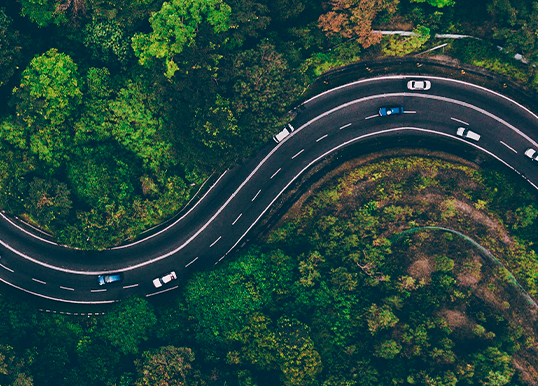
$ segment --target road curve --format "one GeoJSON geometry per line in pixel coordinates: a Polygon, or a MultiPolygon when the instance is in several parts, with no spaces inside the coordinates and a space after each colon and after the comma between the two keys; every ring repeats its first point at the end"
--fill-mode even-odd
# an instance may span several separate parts
{"type": "Polygon", "coordinates": [[[177,279],[157,289],[152,284],[153,279],[173,270],[180,274],[195,269],[202,264],[217,264],[244,240],[245,236],[289,186],[310,167],[327,156],[347,146],[365,143],[372,140],[390,142],[411,135],[485,153],[522,175],[532,186],[538,189],[538,162],[533,162],[522,154],[529,146],[538,149],[538,116],[513,100],[479,86],[447,78],[401,75],[361,80],[326,91],[304,102],[292,124],[296,130],[279,144],[267,144],[255,157],[221,175],[204,196],[178,219],[159,231],[138,241],[99,252],[81,251],[58,245],[46,234],[29,228],[1,213],[0,226],[0,282],[43,299],[78,304],[101,304],[110,303],[135,293],[151,296],[177,289],[177,279]],[[429,91],[409,91],[406,87],[407,80],[428,78],[433,85],[429,91]],[[99,287],[98,274],[123,272],[123,282],[99,287]],[[378,111],[380,106],[405,106],[405,114],[380,118],[378,111]],[[481,135],[480,141],[474,142],[456,136],[457,127],[467,127],[481,135]]]}

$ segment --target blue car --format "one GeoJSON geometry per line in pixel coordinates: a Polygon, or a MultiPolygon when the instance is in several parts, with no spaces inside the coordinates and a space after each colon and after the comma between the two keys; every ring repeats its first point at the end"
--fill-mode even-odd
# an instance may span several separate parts
{"type": "Polygon", "coordinates": [[[110,283],[119,282],[122,280],[121,274],[111,274],[109,275],[102,275],[98,276],[98,281],[99,285],[112,284],[110,283]]]}
{"type": "Polygon", "coordinates": [[[404,109],[402,106],[398,106],[396,107],[381,107],[379,110],[379,115],[382,116],[387,116],[391,115],[400,114],[404,113],[404,109]]]}

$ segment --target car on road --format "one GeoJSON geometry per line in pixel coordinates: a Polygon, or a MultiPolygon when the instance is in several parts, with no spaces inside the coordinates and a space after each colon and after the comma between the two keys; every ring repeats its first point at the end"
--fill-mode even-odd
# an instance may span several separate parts
{"type": "Polygon", "coordinates": [[[431,87],[431,82],[427,80],[411,80],[407,82],[407,87],[409,90],[420,91],[425,91],[430,89],[431,87]]]}
{"type": "Polygon", "coordinates": [[[120,282],[122,279],[122,275],[118,273],[119,274],[99,275],[98,278],[98,283],[99,285],[112,284],[110,283],[120,282]]]}
{"type": "Polygon", "coordinates": [[[379,110],[379,115],[382,116],[386,116],[400,114],[404,113],[404,108],[401,106],[398,106],[394,107],[381,107],[379,110]]]}
{"type": "Polygon", "coordinates": [[[177,276],[175,272],[173,271],[159,278],[154,279],[153,282],[155,288],[159,288],[164,285],[175,279],[177,279],[177,276]]]}
{"type": "Polygon", "coordinates": [[[527,157],[534,161],[538,161],[538,151],[532,148],[528,148],[524,153],[527,157]]]}
{"type": "Polygon", "coordinates": [[[457,130],[456,134],[461,137],[467,139],[471,139],[475,141],[479,141],[481,137],[480,135],[472,131],[467,128],[461,127],[460,126],[457,130]]]}
{"type": "Polygon", "coordinates": [[[288,123],[285,128],[273,137],[274,141],[277,143],[279,143],[285,138],[292,132],[294,131],[294,127],[290,124],[288,123]]]}

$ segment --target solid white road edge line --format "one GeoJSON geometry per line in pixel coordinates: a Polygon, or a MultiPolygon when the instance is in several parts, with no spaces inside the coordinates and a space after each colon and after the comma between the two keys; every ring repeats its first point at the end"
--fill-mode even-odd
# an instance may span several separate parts
{"type": "Polygon", "coordinates": [[[7,216],[0,212],[0,214],[5,220],[18,229],[24,233],[34,238],[46,243],[53,245],[59,246],[59,244],[55,242],[48,240],[38,236],[33,233],[26,230],[17,224],[12,221],[7,216]]]}

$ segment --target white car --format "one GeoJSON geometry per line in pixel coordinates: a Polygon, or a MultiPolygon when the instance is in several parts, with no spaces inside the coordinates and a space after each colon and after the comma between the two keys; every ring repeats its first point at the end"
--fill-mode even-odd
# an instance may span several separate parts
{"type": "Polygon", "coordinates": [[[175,272],[173,271],[169,273],[160,278],[157,278],[153,280],[153,283],[156,288],[158,288],[166,284],[175,279],[177,279],[177,276],[175,272]]]}
{"type": "Polygon", "coordinates": [[[480,135],[468,129],[463,127],[459,127],[456,134],[461,137],[468,139],[471,139],[475,141],[479,141],[481,137],[480,135]]]}
{"type": "Polygon", "coordinates": [[[534,161],[538,161],[538,151],[532,148],[528,148],[525,152],[524,154],[532,160],[534,161]]]}
{"type": "Polygon", "coordinates": [[[288,125],[280,132],[273,137],[274,141],[277,143],[279,143],[285,138],[292,132],[294,131],[294,127],[290,124],[286,124],[288,125]]]}
{"type": "Polygon", "coordinates": [[[425,91],[430,89],[431,87],[431,82],[427,80],[409,80],[407,84],[407,88],[410,90],[423,90],[425,91]]]}

